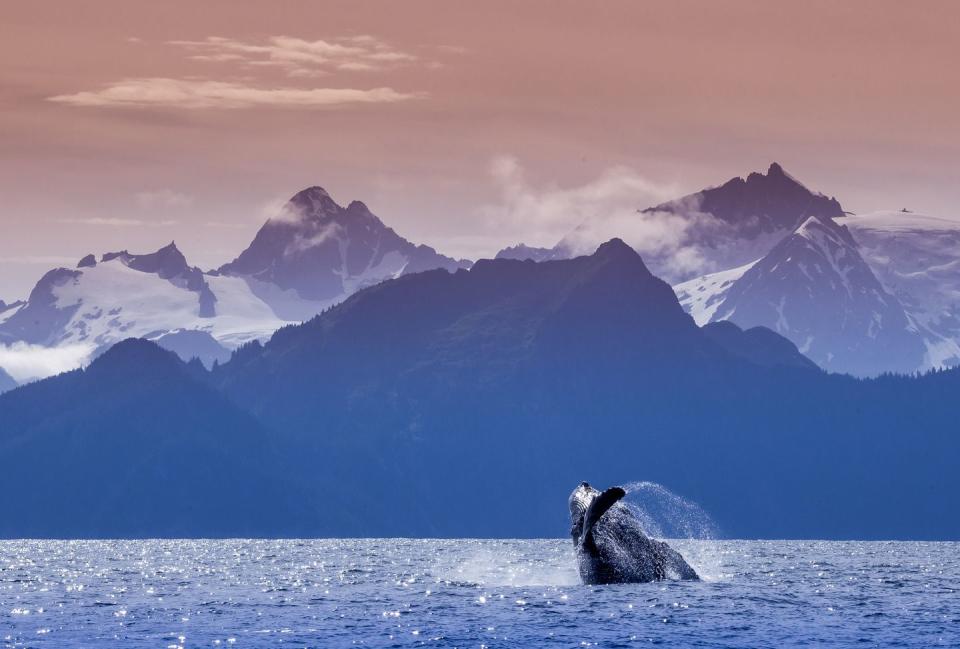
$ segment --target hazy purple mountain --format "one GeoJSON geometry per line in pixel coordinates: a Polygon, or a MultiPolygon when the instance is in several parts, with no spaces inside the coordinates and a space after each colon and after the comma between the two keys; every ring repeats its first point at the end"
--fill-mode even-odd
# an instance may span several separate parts
{"type": "Polygon", "coordinates": [[[154,339],[154,342],[162,348],[175,353],[184,360],[198,359],[209,370],[215,363],[222,363],[228,361],[231,355],[231,351],[221,344],[207,331],[197,330],[180,330],[164,334],[154,339]]]}
{"type": "Polygon", "coordinates": [[[636,389],[669,374],[691,372],[693,367],[741,365],[814,369],[795,347],[771,332],[765,339],[732,326],[722,336],[701,330],[683,310],[670,286],[649,272],[640,256],[623,242],[615,239],[601,245],[594,254],[569,260],[536,263],[516,260],[479,260],[471,269],[450,273],[434,271],[398,278],[364,290],[303,326],[280,329],[264,347],[254,346],[240,352],[215,374],[230,387],[238,402],[250,405],[281,429],[298,430],[325,411],[330,418],[346,404],[381,393],[389,400],[382,405],[382,417],[407,416],[407,409],[423,403],[423,396],[405,397],[410,390],[439,395],[479,382],[486,389],[518,388],[533,375],[562,377],[576,385],[594,380],[636,389]],[[614,367],[602,379],[581,375],[582,367],[601,374],[607,363],[614,367]],[[306,401],[294,385],[311,386],[312,397],[306,401]],[[753,358],[743,350],[754,344],[753,358]]]}
{"type": "MultiPolygon", "coordinates": [[[[144,273],[153,274],[178,286],[198,294],[199,317],[210,317],[214,316],[216,299],[199,268],[189,266],[184,256],[174,242],[151,254],[131,255],[126,250],[115,253],[109,253],[103,256],[101,261],[106,262],[120,257],[126,266],[144,273]]],[[[90,254],[78,263],[78,268],[94,266],[90,261],[90,254]]]]}
{"type": "Polygon", "coordinates": [[[562,534],[569,525],[561,502],[571,483],[589,474],[609,484],[641,477],[664,484],[705,506],[729,536],[744,538],[958,538],[960,523],[952,516],[960,486],[954,398],[960,385],[960,370],[861,381],[811,368],[791,344],[772,332],[719,323],[697,328],[666,284],[625,244],[614,239],[589,256],[550,262],[487,260],[454,273],[437,270],[403,276],[365,289],[306,323],[282,328],[267,344],[249,343],[209,374],[197,363],[184,364],[147,341],[124,341],[85,369],[31,384],[0,397],[0,451],[8,468],[0,477],[0,488],[9,493],[28,480],[33,486],[10,504],[0,522],[0,536],[388,536],[539,537],[562,534]],[[524,507],[503,507],[516,498],[522,489],[524,507]]]}
{"type": "MultiPolygon", "coordinates": [[[[960,248],[959,228],[915,218],[905,225],[902,213],[895,224],[889,218],[873,220],[851,217],[846,220],[858,226],[858,238],[872,246],[869,260],[884,279],[881,283],[850,233],[835,222],[845,214],[838,200],[810,190],[773,162],[766,173],[751,174],[638,212],[637,219],[674,215],[684,218],[684,246],[715,271],[691,278],[675,270],[676,247],[644,255],[653,272],[672,282],[683,304],[699,324],[728,320],[745,327],[765,326],[787,337],[824,369],[870,376],[886,371],[909,372],[955,363],[960,360],[958,294],[960,279],[952,283],[956,253],[960,248]]],[[[570,256],[575,251],[576,231],[548,250],[520,245],[500,252],[500,257],[542,260],[570,256]]]]}
{"type": "Polygon", "coordinates": [[[248,341],[266,338],[283,325],[308,319],[360,289],[392,277],[438,268],[450,270],[469,266],[469,262],[451,259],[426,246],[411,243],[386,226],[358,200],[344,208],[336,204],[322,188],[313,187],[297,193],[279,214],[264,224],[249,247],[232,262],[208,274],[189,264],[174,242],[149,254],[133,254],[125,250],[105,254],[98,260],[92,253],[83,257],[75,268],[54,268],[40,279],[26,302],[0,306],[0,343],[24,342],[46,346],[86,346],[90,355],[131,335],[158,341],[187,359],[197,356],[208,365],[248,341]]]}
{"type": "Polygon", "coordinates": [[[0,299],[0,317],[9,310],[21,306],[24,302],[20,300],[9,303],[5,302],[4,300],[0,299]]]}
{"type": "MultiPolygon", "coordinates": [[[[360,289],[389,278],[436,268],[452,270],[469,266],[469,262],[456,260],[438,253],[429,246],[413,244],[389,228],[360,201],[353,201],[345,208],[336,203],[322,187],[311,187],[294,195],[279,214],[263,225],[250,245],[235,260],[219,268],[220,274],[240,276],[296,294],[300,299],[324,305],[334,303],[360,289]]],[[[273,300],[281,317],[286,317],[281,302],[273,300]]],[[[304,314],[291,312],[292,317],[304,314]]]]}
{"type": "Polygon", "coordinates": [[[0,523],[0,537],[107,537],[208,536],[217,537],[262,535],[268,528],[276,535],[298,535],[317,526],[318,511],[310,507],[297,485],[291,483],[270,435],[261,424],[203,382],[204,369],[182,363],[175,355],[143,340],[123,340],[84,368],[28,385],[0,397],[0,451],[7,465],[0,479],[4,493],[31,484],[18,498],[6,499],[0,523]]]}
{"type": "Polygon", "coordinates": [[[0,366],[0,394],[8,391],[14,389],[18,385],[16,381],[0,366]]]}
{"type": "Polygon", "coordinates": [[[572,255],[570,251],[564,247],[559,245],[552,248],[532,247],[521,243],[517,245],[505,248],[499,251],[494,258],[499,259],[530,260],[537,262],[571,258],[572,255]]]}
{"type": "Polygon", "coordinates": [[[125,250],[104,254],[98,263],[92,254],[84,257],[75,269],[57,268],[46,273],[32,290],[28,300],[11,315],[0,320],[0,342],[24,342],[43,345],[84,344],[96,347],[112,343],[132,335],[151,337],[167,330],[193,326],[215,316],[217,301],[204,275],[198,268],[190,266],[175,244],[171,243],[155,252],[147,254],[132,254],[125,250]]]}
{"type": "Polygon", "coordinates": [[[854,240],[846,228],[826,217],[809,217],[793,232],[756,263],[735,272],[721,273],[727,281],[719,282],[709,275],[674,287],[684,305],[700,323],[729,320],[743,327],[764,326],[790,339],[806,355],[828,370],[870,376],[886,372],[913,372],[923,365],[926,349],[920,332],[907,315],[897,298],[885,290],[862,257],[854,240]]]}
{"type": "Polygon", "coordinates": [[[862,255],[885,288],[900,301],[906,311],[922,330],[927,350],[925,368],[960,365],[960,221],[902,210],[848,216],[838,221],[848,227],[856,240],[862,255]]]}
{"type": "Polygon", "coordinates": [[[79,304],[60,304],[55,294],[56,288],[66,285],[80,275],[79,271],[62,268],[57,268],[46,273],[33,288],[25,304],[0,324],[0,342],[11,342],[21,341],[33,344],[55,344],[64,338],[64,329],[70,322],[77,310],[79,304]]]}
{"type": "Polygon", "coordinates": [[[10,303],[0,300],[0,323],[4,322],[11,317],[21,308],[27,303],[21,299],[10,303]]]}
{"type": "Polygon", "coordinates": [[[797,347],[786,338],[763,326],[756,326],[743,330],[731,321],[717,321],[705,325],[700,329],[708,338],[733,354],[760,366],[769,367],[779,366],[812,369],[817,368],[816,364],[798,351],[797,347]]]}
{"type": "MultiPolygon", "coordinates": [[[[765,173],[751,172],[746,178],[736,177],[719,186],[705,189],[656,206],[637,209],[637,221],[662,221],[661,227],[678,230],[677,240],[660,250],[653,248],[645,241],[627,241],[644,252],[644,258],[654,273],[672,283],[684,281],[704,272],[713,272],[739,266],[763,256],[808,217],[835,218],[845,214],[838,201],[809,189],[783,170],[775,161],[765,173]],[[676,256],[679,249],[698,259],[692,271],[688,264],[678,264],[676,256]],[[680,222],[664,223],[667,216],[680,217],[680,222]]],[[[589,251],[592,232],[596,224],[584,223],[551,248],[535,248],[520,244],[500,251],[497,257],[540,260],[567,258],[589,251]]]]}
{"type": "Polygon", "coordinates": [[[834,218],[842,217],[844,213],[840,204],[836,199],[810,190],[786,172],[775,162],[769,166],[766,174],[755,172],[749,174],[746,178],[736,177],[717,187],[707,189],[643,210],[644,213],[663,212],[686,214],[694,210],[708,214],[733,227],[736,234],[742,237],[753,238],[762,233],[796,229],[807,217],[834,218]]]}

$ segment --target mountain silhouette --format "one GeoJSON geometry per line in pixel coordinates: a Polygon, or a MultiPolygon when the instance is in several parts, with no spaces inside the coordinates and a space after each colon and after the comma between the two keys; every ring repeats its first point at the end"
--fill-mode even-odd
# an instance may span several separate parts
{"type": "Polygon", "coordinates": [[[960,387],[960,372],[863,380],[824,373],[807,362],[790,343],[768,330],[742,330],[728,323],[698,328],[671,291],[627,244],[612,239],[590,256],[547,262],[487,260],[453,273],[436,270],[399,277],[367,288],[304,324],[282,328],[267,344],[249,343],[208,374],[199,363],[187,365],[146,342],[126,341],[84,370],[28,385],[0,397],[0,447],[11,468],[2,487],[36,486],[3,517],[3,535],[169,535],[556,536],[567,532],[564,494],[587,474],[611,485],[641,479],[656,481],[704,506],[728,536],[743,538],[960,538],[960,523],[948,515],[959,487],[960,442],[953,433],[952,397],[960,387]]]}
{"type": "Polygon", "coordinates": [[[281,289],[294,291],[303,299],[327,303],[342,298],[356,290],[388,278],[434,268],[456,269],[469,264],[439,254],[428,246],[412,244],[389,228],[360,201],[353,201],[345,208],[336,203],[322,187],[314,186],[299,192],[288,201],[277,216],[268,220],[261,228],[252,242],[236,259],[220,268],[219,273],[249,277],[275,285],[281,289]]]}
{"type": "Polygon", "coordinates": [[[830,219],[810,217],[766,255],[737,276],[733,273],[717,273],[729,281],[717,284],[716,276],[708,276],[678,285],[675,289],[683,302],[699,320],[715,322],[729,319],[742,327],[763,326],[787,337],[823,369],[863,376],[875,376],[884,372],[912,372],[923,365],[926,349],[921,331],[910,319],[898,299],[887,291],[861,256],[857,245],[847,228],[830,219]]]}
{"type": "Polygon", "coordinates": [[[116,344],[84,370],[78,370],[37,382],[0,396],[0,451],[9,462],[0,479],[1,489],[19,496],[7,499],[0,522],[0,537],[76,537],[245,536],[272,533],[291,536],[315,528],[301,492],[284,478],[285,471],[268,433],[257,421],[195,378],[195,372],[174,355],[147,341],[132,339],[116,344]]]}
{"type": "Polygon", "coordinates": [[[17,387],[17,382],[2,368],[0,368],[0,394],[4,393],[17,387]]]}
{"type": "Polygon", "coordinates": [[[710,188],[647,209],[643,212],[664,212],[685,213],[692,210],[707,213],[722,221],[735,226],[740,236],[754,236],[760,233],[786,229],[793,230],[809,217],[827,219],[843,217],[844,212],[839,202],[834,198],[813,192],[786,172],[778,163],[772,162],[766,173],[752,172],[746,178],[736,177],[717,187],[710,188]]]}

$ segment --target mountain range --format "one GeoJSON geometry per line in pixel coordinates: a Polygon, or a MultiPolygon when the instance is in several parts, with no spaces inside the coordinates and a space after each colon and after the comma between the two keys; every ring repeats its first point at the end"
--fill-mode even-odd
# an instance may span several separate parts
{"type": "Polygon", "coordinates": [[[151,254],[132,254],[126,251],[84,256],[74,268],[53,268],[40,279],[26,301],[0,306],[0,343],[26,343],[48,347],[85,346],[91,358],[118,341],[132,336],[153,340],[188,360],[196,355],[208,365],[227,359],[231,350],[251,340],[264,339],[283,325],[308,319],[361,288],[387,278],[434,268],[454,269],[470,265],[441,255],[429,247],[410,243],[388,228],[358,200],[343,209],[320,187],[311,187],[293,195],[277,216],[265,222],[250,245],[234,261],[207,273],[189,264],[174,242],[151,254]]]}
{"type": "Polygon", "coordinates": [[[607,484],[652,479],[703,505],[729,537],[747,538],[960,538],[960,523],[951,516],[960,480],[954,468],[960,456],[952,398],[960,387],[960,370],[864,380],[821,371],[782,336],[765,328],[743,330],[728,320],[697,327],[667,282],[657,278],[629,245],[612,239],[591,255],[556,261],[483,260],[452,273],[439,269],[400,276],[363,289],[304,324],[283,326],[266,343],[248,342],[210,371],[143,340],[123,340],[84,368],[0,395],[0,449],[10,468],[0,476],[0,489],[16,494],[0,519],[0,536],[535,536],[557,536],[566,533],[565,493],[581,479],[607,484]]]}
{"type": "Polygon", "coordinates": [[[742,274],[726,273],[718,284],[716,274],[679,284],[675,288],[681,300],[699,323],[732,320],[744,326],[765,326],[797,342],[801,351],[826,369],[870,376],[886,372],[908,373],[923,366],[926,349],[919,331],[910,320],[899,301],[883,287],[859,253],[858,247],[848,229],[832,220],[811,216],[759,260],[742,269],[742,274]]]}
{"type": "Polygon", "coordinates": [[[359,289],[400,275],[438,268],[450,270],[469,266],[469,262],[455,260],[440,254],[428,246],[412,244],[389,228],[360,201],[353,201],[345,208],[335,203],[323,188],[315,186],[297,193],[286,205],[280,214],[263,225],[250,245],[233,261],[221,267],[217,274],[243,277],[280,317],[289,320],[306,320],[318,312],[317,304],[329,305],[337,302],[359,289]]]}
{"type": "MultiPolygon", "coordinates": [[[[788,338],[807,356],[825,370],[862,376],[923,371],[960,364],[960,225],[952,221],[904,211],[861,215],[847,213],[836,198],[811,190],[774,162],[765,173],[752,173],[668,202],[636,210],[637,221],[668,218],[680,228],[681,244],[698,259],[697,270],[675,264],[676,247],[650,250],[643,257],[655,275],[671,282],[683,306],[699,325],[728,320],[743,328],[766,327],[788,338]]],[[[359,290],[394,277],[436,268],[452,272],[472,265],[400,237],[358,200],[343,207],[316,185],[297,193],[257,233],[250,245],[228,264],[205,272],[189,264],[174,243],[147,255],[123,251],[83,257],[75,268],[54,268],[41,278],[26,301],[0,305],[0,343],[72,349],[74,358],[89,359],[130,335],[152,340],[186,360],[197,357],[208,367],[225,361],[235,348],[254,340],[263,341],[282,326],[307,320],[359,290]]],[[[551,248],[535,248],[521,244],[499,251],[497,259],[564,260],[594,251],[583,247],[591,225],[585,222],[551,248]]],[[[648,251],[650,242],[627,241],[648,251]]],[[[19,372],[20,382],[38,377],[19,372]]]]}
{"type": "MultiPolygon", "coordinates": [[[[764,174],[755,172],[664,204],[638,210],[638,220],[666,213],[685,219],[684,244],[692,247],[712,271],[692,278],[675,272],[667,250],[663,256],[652,255],[652,270],[671,281],[682,304],[699,324],[729,320],[745,328],[763,326],[782,334],[825,370],[871,377],[886,372],[907,373],[960,364],[960,268],[955,261],[960,249],[960,223],[902,212],[857,216],[845,212],[837,199],[810,190],[774,162],[764,174]]],[[[499,257],[536,260],[568,258],[576,253],[577,230],[550,248],[530,248],[522,244],[500,251],[499,257]]]]}

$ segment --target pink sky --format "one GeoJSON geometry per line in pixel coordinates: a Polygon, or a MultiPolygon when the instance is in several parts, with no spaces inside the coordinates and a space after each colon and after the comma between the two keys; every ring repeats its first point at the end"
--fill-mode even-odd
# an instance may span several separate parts
{"type": "Polygon", "coordinates": [[[277,203],[307,185],[322,184],[341,204],[359,198],[402,235],[458,256],[479,257],[518,241],[552,245],[581,215],[555,213],[575,197],[579,205],[596,197],[598,210],[624,200],[645,208],[654,199],[695,190],[778,162],[811,187],[838,197],[847,210],[862,211],[904,207],[959,219],[960,97],[954,68],[960,59],[960,5],[953,2],[522,2],[130,2],[65,3],[32,1],[5,3],[0,40],[0,299],[22,298],[44,270],[109,250],[151,251],[175,238],[192,263],[209,268],[236,256],[277,203]]]}

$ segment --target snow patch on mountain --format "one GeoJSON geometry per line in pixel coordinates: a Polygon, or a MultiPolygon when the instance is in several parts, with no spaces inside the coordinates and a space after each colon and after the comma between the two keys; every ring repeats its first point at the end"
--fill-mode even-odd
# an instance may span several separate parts
{"type": "Polygon", "coordinates": [[[827,217],[809,217],[761,259],[745,266],[680,284],[674,287],[683,305],[699,323],[729,320],[744,328],[764,326],[786,336],[803,352],[825,369],[869,377],[885,371],[910,372],[923,367],[926,357],[941,351],[943,346],[926,345],[923,333],[908,316],[895,296],[886,291],[859,253],[856,242],[847,229],[827,217]]]}
{"type": "Polygon", "coordinates": [[[694,319],[698,326],[702,326],[712,321],[717,310],[723,302],[729,288],[747,272],[757,261],[753,261],[738,267],[706,275],[674,285],[673,288],[682,306],[694,319]]]}
{"type": "Polygon", "coordinates": [[[837,221],[850,229],[865,259],[887,291],[896,296],[924,336],[928,352],[923,369],[956,365],[960,363],[960,240],[960,222],[927,214],[901,211],[885,211],[846,217],[837,221]]]}
{"type": "Polygon", "coordinates": [[[26,303],[25,301],[19,301],[9,304],[0,301],[0,324],[1,324],[17,313],[26,303]]]}
{"type": "Polygon", "coordinates": [[[250,246],[233,262],[207,274],[189,264],[174,242],[150,254],[132,254],[126,250],[104,254],[99,260],[92,254],[85,255],[75,269],[55,268],[42,277],[25,303],[0,304],[0,342],[19,364],[38,368],[19,372],[31,378],[80,365],[93,354],[125,338],[138,337],[161,342],[182,355],[198,354],[207,365],[247,342],[266,339],[282,326],[307,320],[362,288],[408,273],[443,268],[451,271],[471,264],[446,257],[427,246],[413,244],[392,231],[359,200],[341,208],[321,187],[311,187],[298,193],[265,223],[250,246]],[[49,362],[37,354],[48,347],[65,362],[49,362]],[[34,355],[41,360],[33,363],[21,360],[34,355]]]}
{"type": "Polygon", "coordinates": [[[678,284],[703,275],[740,267],[765,255],[785,237],[790,235],[810,216],[828,219],[844,215],[837,199],[810,190],[785,171],[778,163],[772,163],[766,173],[755,172],[671,201],[643,209],[620,210],[613,214],[603,213],[582,223],[552,248],[534,248],[522,244],[501,250],[497,257],[540,260],[566,258],[589,253],[599,242],[614,236],[621,237],[643,256],[645,262],[655,274],[672,284],[678,284]]]}
{"type": "Polygon", "coordinates": [[[97,264],[84,264],[78,269],[56,269],[49,272],[38,282],[27,302],[4,312],[0,325],[0,343],[4,344],[3,356],[10,367],[0,363],[18,380],[39,378],[80,366],[98,351],[130,336],[155,340],[169,333],[188,330],[206,333],[226,349],[232,349],[248,341],[267,338],[278,328],[294,321],[280,319],[266,303],[257,297],[243,278],[208,275],[188,266],[178,251],[169,246],[149,255],[132,255],[126,251],[105,254],[97,264]]]}

